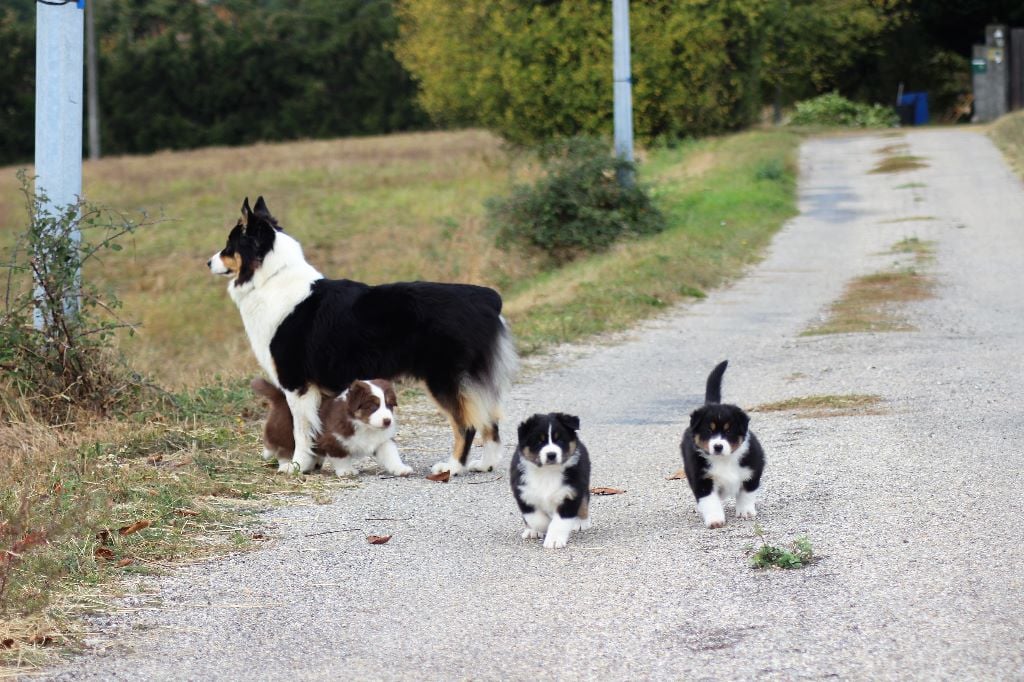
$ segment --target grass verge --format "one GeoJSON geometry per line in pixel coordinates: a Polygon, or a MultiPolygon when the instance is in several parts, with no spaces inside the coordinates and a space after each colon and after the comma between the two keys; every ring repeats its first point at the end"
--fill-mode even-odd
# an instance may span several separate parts
{"type": "Polygon", "coordinates": [[[1024,178],[1024,111],[1019,111],[1002,117],[992,124],[989,129],[990,136],[1003,153],[1011,166],[1020,177],[1024,178]]]}
{"type": "Polygon", "coordinates": [[[933,245],[913,237],[895,244],[891,252],[896,255],[910,255],[912,261],[908,264],[901,264],[891,269],[858,278],[849,283],[841,297],[831,305],[824,321],[802,332],[804,336],[842,333],[908,331],[915,329],[900,312],[900,304],[932,298],[935,284],[933,279],[923,271],[933,252],[933,245]]]}
{"type": "Polygon", "coordinates": [[[800,417],[813,418],[823,418],[839,416],[852,416],[879,413],[878,407],[882,402],[882,397],[871,394],[828,394],[796,397],[763,404],[754,407],[751,411],[766,412],[791,412],[800,417]]]}

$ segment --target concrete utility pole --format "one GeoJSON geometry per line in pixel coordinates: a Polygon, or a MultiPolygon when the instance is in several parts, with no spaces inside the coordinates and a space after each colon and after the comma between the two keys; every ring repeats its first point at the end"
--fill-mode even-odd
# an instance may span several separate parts
{"type": "MultiPolygon", "coordinates": [[[[634,158],[633,151],[633,127],[632,116],[629,15],[629,0],[612,0],[613,36],[614,127],[615,151],[617,156],[632,162],[634,158]]],[[[618,179],[621,185],[631,186],[634,182],[633,173],[620,173],[618,179]]]]}
{"type": "MultiPolygon", "coordinates": [[[[35,152],[36,191],[47,194],[48,203],[42,210],[58,216],[63,208],[78,202],[82,188],[83,12],[85,0],[70,1],[49,0],[37,3],[35,152]]],[[[76,291],[65,303],[65,309],[78,309],[78,296],[76,291]]],[[[44,327],[42,312],[37,308],[34,319],[37,328],[44,327]]],[[[76,229],[71,238],[77,244],[81,237],[76,229]]],[[[42,293],[37,286],[37,296],[42,293]]]]}

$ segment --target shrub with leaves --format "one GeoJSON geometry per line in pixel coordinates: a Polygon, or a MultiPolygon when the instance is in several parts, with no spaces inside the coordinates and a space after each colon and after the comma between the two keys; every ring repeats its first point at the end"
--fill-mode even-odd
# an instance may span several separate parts
{"type": "Polygon", "coordinates": [[[33,192],[28,174],[18,171],[29,219],[27,230],[16,238],[0,270],[6,270],[0,312],[0,422],[10,421],[26,406],[34,417],[52,423],[63,422],[79,410],[102,415],[137,398],[145,383],[126,367],[112,346],[115,330],[131,326],[116,314],[121,305],[112,291],[104,291],[91,280],[81,276],[83,268],[102,267],[102,255],[122,249],[118,240],[148,223],[138,222],[82,202],[60,207],[51,207],[45,194],[33,192]]]}
{"type": "Polygon", "coordinates": [[[809,540],[804,536],[796,538],[792,543],[791,548],[784,548],[772,545],[767,542],[763,528],[759,524],[755,524],[754,533],[761,542],[761,546],[751,555],[751,565],[758,569],[774,567],[786,569],[800,568],[812,562],[814,558],[813,549],[809,540]]]}
{"type": "Polygon", "coordinates": [[[543,175],[533,186],[521,185],[514,187],[509,198],[489,200],[488,205],[489,222],[496,228],[497,244],[502,248],[517,247],[542,255],[551,263],[559,265],[585,254],[604,250],[617,240],[631,236],[649,235],[662,231],[666,225],[665,217],[653,204],[647,191],[639,183],[619,183],[619,175],[635,173],[635,164],[611,154],[607,144],[595,138],[575,137],[542,148],[543,175]]]}
{"type": "Polygon", "coordinates": [[[869,105],[850,101],[836,92],[832,92],[796,104],[796,112],[790,121],[790,125],[821,126],[835,126],[865,128],[872,127],[895,127],[899,122],[898,116],[893,108],[877,104],[869,105]]]}

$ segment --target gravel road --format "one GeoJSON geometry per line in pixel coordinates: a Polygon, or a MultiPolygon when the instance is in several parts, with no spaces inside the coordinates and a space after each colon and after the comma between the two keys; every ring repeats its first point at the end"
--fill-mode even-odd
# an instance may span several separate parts
{"type": "Polygon", "coordinates": [[[986,137],[974,131],[931,130],[810,140],[801,149],[800,215],[779,232],[765,260],[733,285],[606,343],[561,349],[530,367],[514,392],[503,434],[532,412],[555,410],[578,413],[593,462],[593,485],[625,489],[626,493],[592,500],[593,529],[573,536],[566,550],[544,550],[538,541],[524,541],[505,473],[473,474],[442,485],[422,478],[450,445],[442,424],[403,435],[404,455],[419,477],[404,481],[364,474],[361,488],[340,491],[332,505],[297,504],[265,515],[272,540],[260,550],[189,568],[149,583],[146,594],[126,601],[124,610],[94,620],[90,651],[48,675],[52,679],[264,680],[269,679],[417,680],[935,678],[1007,679],[1024,677],[1024,494],[1022,343],[1024,324],[1024,188],[986,137]],[[703,528],[684,482],[665,478],[680,466],[678,443],[687,413],[701,402],[705,375],[722,358],[730,359],[723,398],[747,407],[791,397],[851,393],[877,394],[884,399],[877,414],[808,419],[792,412],[754,412],[752,424],[768,454],[759,519],[770,541],[779,545],[806,534],[821,560],[803,569],[756,571],[748,566],[754,523],[732,518],[721,531],[703,528]],[[893,266],[892,245],[910,236],[935,242],[936,298],[904,307],[917,331],[800,337],[853,278],[893,266]],[[884,146],[901,143],[926,160],[927,167],[895,174],[870,174],[884,146]],[[387,545],[374,546],[348,527],[394,536],[387,545]]]}

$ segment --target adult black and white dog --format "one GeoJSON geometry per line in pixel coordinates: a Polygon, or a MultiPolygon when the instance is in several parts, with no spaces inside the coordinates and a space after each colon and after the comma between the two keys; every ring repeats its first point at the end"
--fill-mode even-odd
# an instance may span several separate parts
{"type": "Polygon", "coordinates": [[[492,470],[502,454],[498,429],[502,400],[511,384],[517,361],[513,341],[501,313],[502,300],[495,290],[474,285],[408,282],[372,286],[347,279],[329,280],[305,260],[300,243],[283,231],[260,196],[251,210],[247,198],[225,247],[207,261],[212,273],[230,277],[229,294],[238,307],[256,359],[273,384],[283,389],[294,420],[294,468],[308,472],[316,462],[311,446],[322,429],[318,410],[322,392],[339,393],[357,379],[371,377],[390,379],[409,377],[421,380],[450,421],[456,439],[452,456],[434,465],[433,470],[458,474],[466,467],[469,451],[478,430],[484,441],[481,459],[468,463],[470,470],[492,470]]]}
{"type": "Polygon", "coordinates": [[[526,526],[522,533],[522,539],[534,539],[544,536],[543,547],[548,548],[565,548],[572,531],[590,529],[589,502],[590,461],[588,451],[578,436],[579,420],[576,416],[560,413],[534,414],[518,426],[518,444],[510,465],[510,481],[513,494],[526,526]]]}
{"type": "Polygon", "coordinates": [[[736,517],[750,520],[756,516],[756,500],[765,463],[763,450],[755,435],[749,429],[749,416],[739,406],[721,403],[721,382],[729,361],[723,361],[712,370],[706,384],[705,404],[690,414],[690,424],[683,434],[681,448],[685,474],[696,500],[697,509],[708,528],[719,528],[725,525],[724,499],[735,497],[736,502],[736,517]]]}

